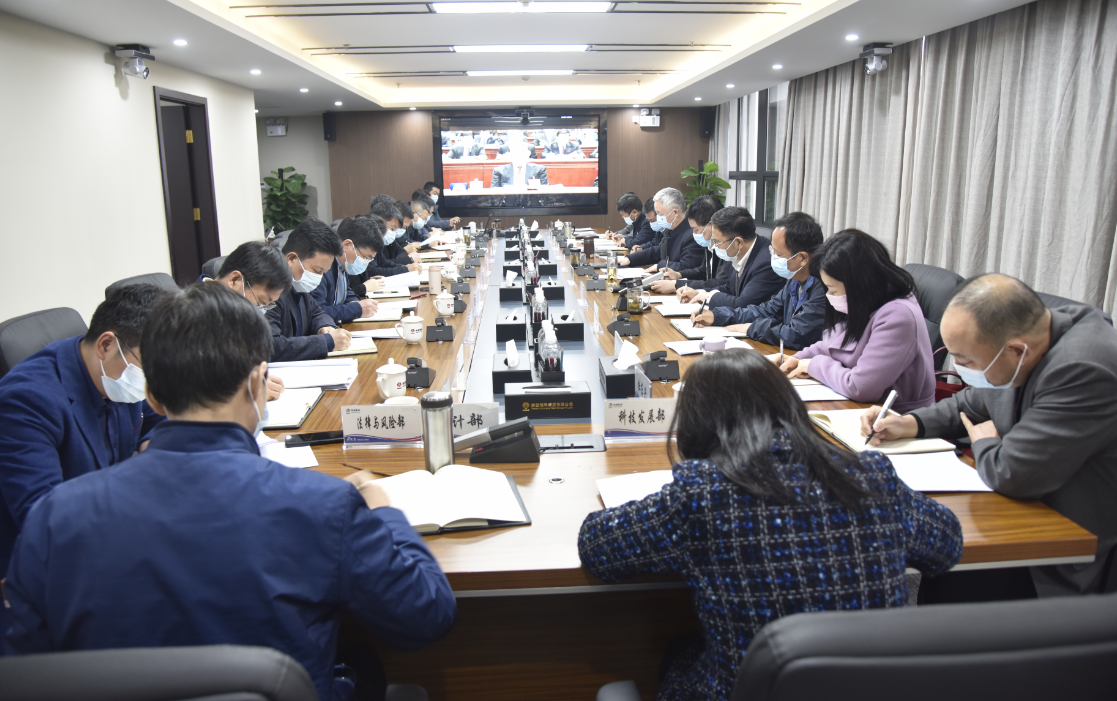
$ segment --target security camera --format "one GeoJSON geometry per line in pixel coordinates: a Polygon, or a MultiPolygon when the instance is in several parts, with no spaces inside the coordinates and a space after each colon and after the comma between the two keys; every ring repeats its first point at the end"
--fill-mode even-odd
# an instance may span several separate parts
{"type": "Polygon", "coordinates": [[[529,111],[522,111],[520,114],[521,119],[520,120],[521,125],[525,126],[529,126],[530,122],[531,112],[529,111]]]}
{"type": "Polygon", "coordinates": [[[892,53],[893,51],[889,43],[878,42],[864,45],[863,50],[859,57],[866,59],[865,70],[866,75],[869,76],[879,73],[887,68],[887,60],[883,57],[892,53]]]}
{"type": "Polygon", "coordinates": [[[151,70],[145,66],[145,60],[155,60],[149,48],[145,46],[136,44],[118,45],[114,52],[117,57],[127,59],[121,69],[125,75],[147,79],[151,70]]]}

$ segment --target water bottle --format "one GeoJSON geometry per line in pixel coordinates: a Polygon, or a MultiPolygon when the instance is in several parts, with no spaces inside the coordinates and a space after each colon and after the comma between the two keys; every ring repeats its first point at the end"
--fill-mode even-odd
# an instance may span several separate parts
{"type": "Polygon", "coordinates": [[[427,470],[433,474],[443,467],[454,462],[452,424],[453,398],[449,392],[432,391],[424,394],[421,399],[422,417],[422,434],[427,470]]]}
{"type": "Polygon", "coordinates": [[[614,290],[617,285],[618,270],[617,257],[615,251],[611,251],[608,256],[607,261],[607,286],[610,290],[614,290]]]}
{"type": "Polygon", "coordinates": [[[544,329],[544,340],[539,350],[540,360],[541,372],[557,372],[562,371],[562,350],[558,343],[556,333],[553,327],[548,324],[544,329]]]}
{"type": "Polygon", "coordinates": [[[541,288],[537,288],[532,301],[532,324],[539,324],[548,318],[549,306],[541,288]]]}

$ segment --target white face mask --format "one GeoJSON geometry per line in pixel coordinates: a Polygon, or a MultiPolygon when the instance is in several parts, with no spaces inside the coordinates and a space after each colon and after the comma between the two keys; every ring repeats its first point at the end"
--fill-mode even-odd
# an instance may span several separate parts
{"type": "Polygon", "coordinates": [[[118,351],[127,364],[119,379],[113,379],[105,374],[103,363],[100,360],[102,385],[108,399],[113,402],[130,404],[142,401],[145,397],[145,388],[146,382],[142,369],[126,360],[122,351],[119,340],[116,340],[118,351]]]}
{"type": "Polygon", "coordinates": [[[296,291],[302,293],[309,293],[316,289],[321,282],[323,276],[306,269],[301,260],[298,261],[303,271],[301,278],[293,281],[293,286],[296,291]]]}
{"type": "Polygon", "coordinates": [[[626,216],[622,217],[626,225],[627,226],[631,226],[633,221],[630,217],[626,216]]]}
{"type": "Polygon", "coordinates": [[[346,260],[345,265],[346,272],[353,275],[358,275],[364,272],[371,261],[371,259],[362,258],[360,255],[355,252],[355,261],[351,263],[346,260]]]}
{"type": "Polygon", "coordinates": [[[433,194],[429,196],[433,202],[437,203],[439,198],[439,195],[433,194]]]}
{"type": "MultiPolygon", "coordinates": [[[[252,403],[258,417],[258,421],[253,431],[253,436],[258,437],[270,420],[268,404],[265,402],[264,410],[262,414],[254,397],[251,387],[251,375],[249,379],[246,383],[246,387],[252,403]]],[[[265,393],[266,391],[266,383],[265,385],[265,393]]]]}
{"type": "Polygon", "coordinates": [[[421,229],[425,226],[427,220],[420,217],[416,217],[413,221],[413,225],[416,230],[421,229]]]}

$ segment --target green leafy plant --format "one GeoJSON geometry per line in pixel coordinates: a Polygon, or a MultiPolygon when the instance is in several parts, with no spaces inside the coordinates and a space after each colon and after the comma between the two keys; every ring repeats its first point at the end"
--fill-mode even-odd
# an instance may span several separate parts
{"type": "Polygon", "coordinates": [[[294,173],[294,167],[286,167],[276,171],[271,171],[275,177],[264,177],[264,229],[274,228],[278,232],[293,229],[306,218],[309,213],[304,206],[308,197],[304,192],[306,175],[294,173]]]}
{"type": "Polygon", "coordinates": [[[698,197],[706,195],[713,195],[720,201],[724,203],[724,192],[730,187],[730,183],[716,176],[719,167],[717,163],[710,161],[705,163],[701,170],[689,165],[680,175],[686,182],[687,188],[685,199],[688,206],[698,197]]]}

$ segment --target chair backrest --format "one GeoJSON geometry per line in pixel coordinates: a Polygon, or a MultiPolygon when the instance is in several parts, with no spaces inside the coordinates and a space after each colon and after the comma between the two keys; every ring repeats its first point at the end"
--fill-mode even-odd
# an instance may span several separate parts
{"type": "Polygon", "coordinates": [[[70,308],[55,308],[23,315],[0,323],[0,377],[6,374],[13,366],[44,348],[53,342],[85,333],[88,328],[78,312],[70,308]]]}
{"type": "MultiPolygon", "coordinates": [[[[903,267],[913,277],[916,287],[916,297],[924,316],[933,352],[943,346],[940,329],[941,319],[953,292],[964,280],[960,275],[944,268],[921,264],[908,264],[903,267]]],[[[946,352],[935,355],[935,370],[941,370],[946,357],[946,352]]]]}
{"type": "Polygon", "coordinates": [[[149,274],[139,275],[120,280],[113,283],[106,287],[105,292],[106,299],[113,291],[127,286],[146,283],[155,285],[171,291],[178,291],[180,289],[171,276],[165,273],[153,273],[149,274]]]}
{"type": "Polygon", "coordinates": [[[209,260],[204,263],[202,267],[202,274],[207,277],[212,279],[216,279],[221,268],[227,256],[221,256],[209,260]]]}
{"type": "MultiPolygon", "coordinates": [[[[1092,305],[1047,293],[1041,292],[1037,292],[1038,295],[1048,308],[1064,307],[1068,306],[1073,307],[1085,307],[1095,309],[1092,305]]],[[[1112,326],[1113,322],[1111,315],[1103,311],[1099,310],[1108,323],[1112,326]]]]}
{"type": "Polygon", "coordinates": [[[340,219],[338,219],[333,221],[331,225],[332,230],[336,233],[338,229],[341,222],[344,221],[344,218],[340,219]]]}
{"type": "Polygon", "coordinates": [[[316,690],[306,670],[291,657],[270,648],[223,645],[215,646],[101,650],[51,653],[0,658],[0,698],[7,701],[216,701],[318,701],[316,690]]]}
{"type": "MultiPolygon", "coordinates": [[[[772,237],[773,229],[767,227],[757,226],[755,229],[755,231],[758,236],[762,236],[770,240],[772,237]]],[[[760,251],[761,255],[765,253],[764,251],[760,251]]]]}
{"type": "Polygon", "coordinates": [[[795,614],[767,625],[752,641],[737,676],[732,701],[798,701],[837,696],[862,701],[944,701],[987,701],[992,698],[1025,701],[1056,698],[1089,701],[1113,698],[1117,692],[1117,595],[1097,595],[1026,601],[911,607],[896,609],[795,614]]]}
{"type": "Polygon", "coordinates": [[[275,235],[275,237],[269,242],[279,250],[282,252],[282,250],[290,234],[294,230],[286,230],[275,235]]]}

